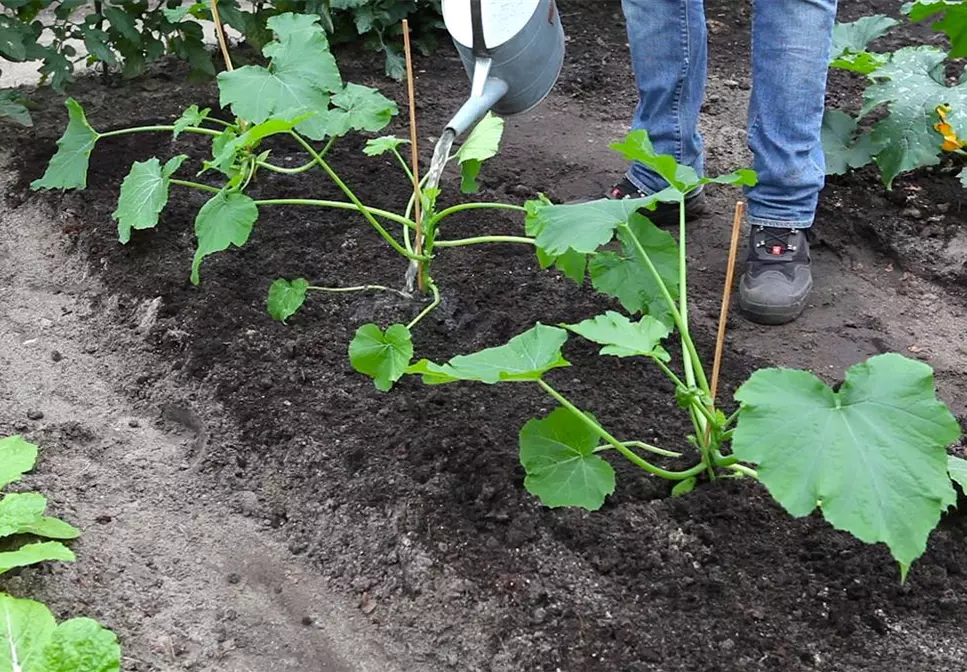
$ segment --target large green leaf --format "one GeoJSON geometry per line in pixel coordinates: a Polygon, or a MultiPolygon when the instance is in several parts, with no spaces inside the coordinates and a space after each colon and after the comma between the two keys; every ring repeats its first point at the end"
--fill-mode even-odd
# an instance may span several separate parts
{"type": "Polygon", "coordinates": [[[598,436],[589,425],[567,409],[557,408],[543,420],[531,419],[521,430],[519,435],[520,461],[526,472],[525,487],[547,507],[579,507],[591,510],[598,510],[615,488],[615,474],[612,466],[594,453],[598,443],[598,436]]]}
{"type": "Polygon", "coordinates": [[[42,178],[35,180],[31,183],[31,189],[86,189],[89,157],[100,135],[88,124],[83,108],[71,97],[65,101],[69,116],[68,125],[63,135],[57,142],[58,150],[52,158],[42,178]]]}
{"type": "Polygon", "coordinates": [[[222,251],[233,245],[240,247],[246,243],[258,216],[258,209],[254,200],[240,192],[223,192],[217,194],[202,206],[196,217],[194,228],[197,240],[197,246],[192,265],[191,282],[196,285],[200,283],[199,272],[200,264],[205,257],[215,252],[222,251]]]}
{"type": "Polygon", "coordinates": [[[565,325],[567,329],[591,341],[604,346],[599,353],[619,357],[645,356],[665,362],[670,361],[670,356],[661,345],[662,341],[670,335],[671,331],[668,326],[651,316],[644,316],[637,322],[632,322],[625,316],[613,311],[608,312],[577,324],[565,325]]]}
{"type": "Polygon", "coordinates": [[[56,561],[73,562],[75,558],[74,554],[62,543],[54,541],[27,544],[14,551],[0,552],[0,575],[14,568],[28,566],[47,561],[56,561]]]}
{"type": "Polygon", "coordinates": [[[562,329],[539,324],[511,339],[505,345],[487,349],[473,354],[456,356],[446,364],[440,365],[424,360],[409,367],[405,373],[422,376],[425,384],[440,384],[458,381],[476,381],[492,384],[503,382],[537,381],[548,371],[555,368],[570,366],[561,353],[561,348],[567,339],[567,332],[562,329]]]}
{"type": "Polygon", "coordinates": [[[184,154],[172,158],[162,166],[157,158],[152,158],[147,161],[134,163],[129,173],[122,183],[117,207],[112,216],[117,223],[119,241],[123,244],[129,242],[132,230],[140,230],[154,228],[158,223],[160,213],[168,202],[169,194],[170,178],[188,157],[184,154]]]}
{"type": "Polygon", "coordinates": [[[826,163],[826,173],[833,175],[843,175],[850,169],[860,168],[870,163],[876,150],[869,134],[862,134],[859,138],[855,138],[857,121],[847,113],[834,109],[826,109],[823,118],[821,136],[826,163]]]}
{"type": "Polygon", "coordinates": [[[834,391],[809,372],[773,369],[757,371],[735,394],[742,407],[733,440],[733,451],[740,460],[757,464],[760,480],[791,515],[804,517],[819,507],[828,522],[868,543],[885,542],[904,573],[924,551],[929,533],[939,521],[942,512],[956,500],[949,476],[946,448],[960,437],[960,426],[945,405],[936,399],[932,371],[928,365],[893,354],[881,355],[850,368],[839,391],[834,391]]]}
{"type": "Polygon", "coordinates": [[[488,112],[476,125],[455,155],[461,167],[462,183],[461,190],[465,193],[475,193],[479,188],[476,180],[483,162],[493,157],[498,153],[504,129],[504,120],[488,112]]]}
{"type": "Polygon", "coordinates": [[[381,391],[389,391],[395,382],[401,378],[413,356],[413,347],[411,335],[407,327],[399,324],[391,325],[385,332],[374,324],[366,324],[359,328],[349,346],[350,363],[355,370],[372,378],[377,389],[381,391]]]}
{"type": "Polygon", "coordinates": [[[967,4],[961,0],[922,0],[911,4],[910,11],[910,18],[916,22],[943,13],[943,17],[932,24],[933,30],[945,32],[951,41],[950,58],[961,58],[967,56],[967,4]]]}
{"type": "Polygon", "coordinates": [[[0,672],[119,672],[121,668],[121,650],[115,635],[91,619],[77,618],[58,624],[47,607],[39,602],[16,598],[0,593],[0,672]]]}
{"type": "Polygon", "coordinates": [[[662,192],[645,198],[621,200],[603,199],[583,203],[556,205],[530,202],[526,226],[527,234],[535,236],[537,246],[550,255],[559,256],[570,250],[581,253],[591,253],[612,240],[616,227],[626,223],[641,209],[653,209],[668,193],[662,192]]]}
{"type": "Polygon", "coordinates": [[[18,435],[0,438],[0,489],[9,484],[20,480],[21,476],[32,469],[36,461],[38,450],[36,445],[28,442],[18,435]]]}
{"type": "Polygon", "coordinates": [[[651,315],[670,327],[674,322],[670,308],[661,291],[659,283],[643,260],[634,242],[636,238],[654,266],[673,300],[679,297],[679,256],[677,244],[669,233],[658,228],[643,216],[633,215],[629,223],[630,233],[622,229],[618,234],[622,244],[622,253],[608,252],[599,253],[590,260],[589,269],[593,285],[596,290],[618,299],[622,306],[630,313],[641,313],[651,315]]]}
{"type": "Polygon", "coordinates": [[[329,112],[327,134],[333,137],[343,136],[351,130],[375,132],[382,130],[398,112],[397,104],[384,96],[375,89],[349,82],[343,90],[332,97],[333,109],[329,112]]]}
{"type": "Polygon", "coordinates": [[[269,289],[267,299],[267,309],[271,317],[279,321],[284,322],[301,308],[305,300],[309,282],[305,278],[300,278],[290,281],[280,277],[272,283],[269,289]]]}
{"type": "Polygon", "coordinates": [[[831,67],[848,70],[864,74],[869,74],[887,62],[888,58],[885,54],[870,53],[866,50],[869,43],[883,36],[899,23],[896,19],[883,15],[865,16],[856,21],[848,23],[839,23],[834,27],[831,54],[831,67]]]}
{"type": "Polygon", "coordinates": [[[945,53],[933,47],[922,46],[899,49],[890,61],[871,76],[877,81],[866,89],[863,115],[884,104],[888,107],[890,113],[871,128],[871,138],[878,150],[876,161],[881,170],[884,184],[890,188],[896,175],[916,168],[939,163],[943,137],[933,128],[939,105],[949,105],[951,109],[947,116],[948,121],[959,137],[967,137],[967,81],[947,87],[945,80],[945,53]]]}
{"type": "Polygon", "coordinates": [[[238,117],[256,124],[272,118],[291,119],[307,113],[315,113],[297,126],[297,130],[314,140],[323,140],[327,134],[330,93],[340,93],[344,87],[334,58],[330,52],[324,30],[317,23],[318,17],[283,14],[270,18],[268,25],[277,34],[277,40],[263,48],[263,53],[271,59],[268,67],[247,65],[230,72],[222,72],[218,76],[221,106],[229,106],[238,117]]]}

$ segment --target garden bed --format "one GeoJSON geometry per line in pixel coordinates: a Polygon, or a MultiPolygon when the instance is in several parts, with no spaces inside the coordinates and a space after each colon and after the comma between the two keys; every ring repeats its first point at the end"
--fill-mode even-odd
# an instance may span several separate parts
{"type": "MultiPolygon", "coordinates": [[[[197,141],[164,136],[115,138],[98,143],[86,192],[31,197],[25,186],[43,172],[64,117],[51,103],[42,125],[17,144],[18,189],[9,206],[44,197],[65,214],[57,225],[82,253],[123,312],[160,296],[160,309],[145,342],[156,365],[136,379],[143,395],[178,383],[210,390],[214,404],[193,409],[203,421],[224,416],[238,431],[229,438],[210,431],[193,454],[201,479],[229,499],[258,500],[257,509],[289,547],[408,651],[410,669],[566,672],[713,670],[953,670],[965,657],[961,626],[967,616],[967,568],[962,559],[967,522],[957,513],[947,518],[904,586],[885,548],[864,545],[815,517],[793,521],[753,482],[723,481],[671,500],[667,486],[619,464],[618,492],[598,514],[544,509],[523,490],[516,434],[527,418],[550,411],[549,400],[530,387],[426,386],[408,378],[386,395],[350,368],[345,349],[357,326],[372,321],[385,325],[418,312],[411,302],[370,295],[315,297],[284,326],[265,314],[265,293],[272,278],[306,276],[318,285],[400,284],[405,267],[356,213],[291,207],[265,208],[248,244],[205,260],[200,288],[188,282],[193,245],[192,222],[201,197],[174,194],[157,231],[136,232],[130,244],[119,246],[112,218],[119,186],[133,160],[176,154],[197,141]]],[[[916,206],[923,218],[943,215],[943,241],[957,241],[962,225],[954,177],[932,174],[905,180],[898,190],[948,202],[947,209],[886,195],[871,173],[833,180],[821,210],[816,299],[800,323],[763,330],[734,316],[722,384],[724,399],[760,365],[805,366],[836,381],[844,367],[879,351],[913,352],[937,366],[942,395],[958,415],[964,412],[965,353],[952,344],[966,325],[960,267],[946,276],[904,254],[917,246],[902,238],[916,206]]],[[[521,201],[543,190],[558,199],[598,195],[621,167],[604,147],[618,136],[635,102],[618,2],[561,2],[570,41],[568,63],[558,92],[530,117],[509,123],[502,154],[484,167],[484,199],[521,201]]],[[[414,334],[418,355],[438,360],[504,342],[533,324],[580,320],[612,307],[607,300],[539,267],[528,247],[498,246],[445,250],[434,267],[444,303],[414,334]]],[[[678,450],[690,425],[674,404],[671,386],[644,363],[597,357],[595,347],[574,342],[565,352],[572,365],[549,378],[621,436],[633,435],[678,450]]],[[[748,14],[726,2],[709,2],[714,58],[707,117],[711,169],[732,169],[746,162],[741,134],[749,74],[744,60],[748,14]]],[[[217,108],[215,88],[182,84],[177,66],[112,89],[90,80],[73,91],[97,127],[169,122],[192,102],[217,108]]],[[[695,228],[692,255],[699,348],[710,354],[734,194],[715,191],[711,216],[695,228]]],[[[410,187],[389,170],[389,160],[362,156],[362,139],[339,143],[331,161],[364,202],[393,210],[406,201],[410,187]]],[[[459,62],[447,51],[419,63],[422,134],[438,129],[468,90],[459,62]]],[[[323,176],[295,178],[267,174],[251,193],[338,199],[339,191],[323,176]]],[[[448,225],[454,237],[487,233],[520,234],[519,216],[470,213],[448,225]]],[[[346,56],[340,63],[351,79],[379,84],[377,62],[346,56]]],[[[297,157],[294,149],[278,143],[272,154],[278,164],[297,157]]],[[[383,87],[387,95],[403,101],[402,87],[383,87]]]]}

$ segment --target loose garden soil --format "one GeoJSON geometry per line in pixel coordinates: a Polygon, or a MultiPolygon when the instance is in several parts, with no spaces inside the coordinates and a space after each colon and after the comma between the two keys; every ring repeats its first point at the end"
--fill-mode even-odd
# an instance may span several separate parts
{"type": "MultiPolygon", "coordinates": [[[[0,374],[0,431],[21,431],[49,448],[31,484],[51,492],[58,510],[87,524],[76,568],[25,572],[6,587],[52,599],[60,615],[89,613],[118,629],[133,670],[429,670],[577,672],[956,670],[966,661],[967,569],[963,559],[967,521],[957,512],[947,517],[904,585],[884,548],[864,545],[814,517],[794,521],[753,481],[708,484],[684,498],[670,499],[667,486],[617,462],[619,488],[601,512],[546,510],[523,490],[516,435],[524,422],[553,408],[539,389],[528,385],[427,387],[408,379],[384,395],[349,367],[345,348],[360,323],[388,324],[414,315],[419,306],[383,296],[313,297],[286,326],[269,320],[263,305],[273,278],[306,276],[316,285],[399,284],[406,265],[353,213],[304,208],[265,208],[248,245],[206,259],[200,288],[189,285],[194,215],[204,198],[176,191],[159,227],[119,246],[111,217],[120,183],[134,160],[206,152],[203,141],[131,135],[98,143],[86,192],[35,195],[25,186],[42,173],[65,119],[56,97],[45,93],[36,129],[16,132],[6,193],[3,306],[10,318],[7,372],[0,374]],[[56,336],[84,366],[60,372],[44,350],[56,336]],[[25,420],[30,403],[49,416],[39,422],[25,420]]],[[[721,395],[726,400],[755,367],[803,366],[836,383],[847,367],[875,353],[897,351],[933,364],[941,394],[960,417],[967,411],[964,193],[954,177],[940,171],[904,178],[888,193],[870,170],[830,180],[819,215],[814,303],[796,324],[766,329],[732,316],[721,395]]],[[[635,99],[619,2],[561,0],[570,54],[558,89],[536,112],[507,122],[503,153],[484,167],[483,199],[519,202],[541,191],[558,200],[600,195],[622,168],[606,146],[624,133],[635,99]]],[[[501,343],[533,324],[580,320],[612,307],[607,300],[539,267],[528,247],[496,245],[442,251],[433,269],[445,301],[414,333],[418,355],[437,360],[501,343]]],[[[565,350],[573,366],[551,374],[554,384],[622,436],[682,449],[687,429],[667,383],[644,363],[603,358],[576,338],[565,350]]],[[[747,6],[708,1],[713,61],[704,117],[710,172],[748,164],[743,127],[749,87],[747,6]]],[[[218,108],[214,86],[184,84],[179,66],[171,65],[141,79],[109,85],[90,79],[72,89],[97,129],[168,122],[191,102],[218,108]]],[[[693,227],[689,247],[695,328],[702,353],[711,354],[735,192],[713,191],[711,215],[693,227]]],[[[362,138],[350,138],[333,150],[332,163],[365,203],[392,210],[405,203],[410,188],[388,160],[361,155],[362,138]]],[[[467,92],[466,78],[451,48],[418,62],[421,135],[436,133],[467,92]]],[[[342,197],[325,177],[265,175],[253,189],[261,197],[342,197]]],[[[521,232],[519,217],[489,214],[467,215],[447,225],[447,237],[521,232]]],[[[405,90],[380,79],[375,58],[346,53],[340,62],[346,79],[377,86],[402,103],[405,90]]],[[[857,105],[857,82],[836,74],[829,95],[838,105],[857,105]]],[[[844,21],[896,4],[878,0],[844,6],[844,21]]],[[[282,142],[272,147],[277,163],[302,159],[282,142]]]]}

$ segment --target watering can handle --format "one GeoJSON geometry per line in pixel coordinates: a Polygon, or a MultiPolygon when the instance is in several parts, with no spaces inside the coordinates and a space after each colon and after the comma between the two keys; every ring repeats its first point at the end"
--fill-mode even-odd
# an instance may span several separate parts
{"type": "Polygon", "coordinates": [[[473,53],[476,58],[488,58],[490,54],[485,42],[484,36],[481,4],[482,0],[470,0],[471,19],[472,31],[472,47],[473,53]]]}

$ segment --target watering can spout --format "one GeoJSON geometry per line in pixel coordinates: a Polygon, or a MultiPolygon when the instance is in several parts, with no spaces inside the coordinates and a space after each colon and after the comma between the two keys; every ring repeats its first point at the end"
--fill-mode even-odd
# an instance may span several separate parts
{"type": "Polygon", "coordinates": [[[549,94],[561,71],[564,57],[565,39],[556,0],[442,0],[444,21],[471,81],[471,95],[446,126],[456,137],[465,132],[489,111],[502,116],[521,114],[535,107],[549,94]]]}
{"type": "Polygon", "coordinates": [[[490,75],[491,65],[491,58],[478,58],[475,64],[470,97],[446,125],[446,129],[451,130],[455,136],[460,136],[478,121],[499,101],[506,95],[509,89],[508,83],[501,79],[490,75]]]}

